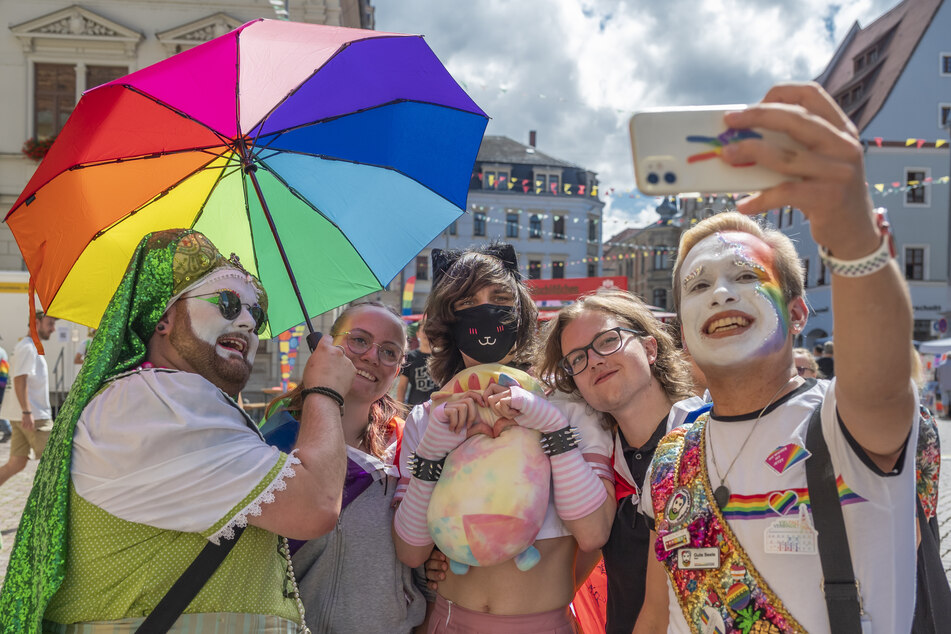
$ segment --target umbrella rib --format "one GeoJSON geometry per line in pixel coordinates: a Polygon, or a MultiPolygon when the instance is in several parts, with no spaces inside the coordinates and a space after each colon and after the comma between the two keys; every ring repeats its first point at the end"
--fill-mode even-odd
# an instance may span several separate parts
{"type": "Polygon", "coordinates": [[[174,183],[158,193],[152,196],[149,200],[130,212],[103,228],[97,231],[92,237],[90,241],[98,239],[107,232],[159,200],[167,195],[172,190],[190,178],[207,169],[224,169],[224,167],[220,168],[209,168],[207,163],[187,174],[174,183]]]}
{"type": "Polygon", "coordinates": [[[234,140],[208,125],[198,120],[181,110],[145,92],[130,84],[120,84],[131,91],[141,95],[159,105],[166,108],[182,117],[191,121],[205,128],[221,139],[223,144],[230,145],[234,140]]]}
{"type": "Polygon", "coordinates": [[[130,157],[119,157],[114,159],[110,159],[76,164],[62,171],[73,171],[92,167],[136,161],[153,159],[189,152],[205,153],[213,157],[223,157],[228,152],[233,152],[233,148],[226,146],[226,152],[220,153],[209,151],[213,147],[222,147],[220,146],[209,146],[198,148],[187,148],[158,152],[149,154],[130,157]]]}
{"type": "MultiPolygon", "coordinates": [[[[320,119],[299,124],[278,130],[269,132],[266,136],[271,136],[272,138],[268,143],[259,147],[264,148],[268,148],[270,144],[282,135],[286,133],[311,126],[365,113],[373,110],[403,103],[412,103],[429,105],[450,110],[454,110],[482,118],[489,119],[488,115],[481,115],[465,109],[438,103],[404,98],[398,98],[387,102],[370,106],[349,112],[330,116],[320,119]]],[[[260,131],[255,137],[253,147],[257,147],[257,140],[261,135],[260,131]]]]}
{"type": "MultiPolygon", "coordinates": [[[[394,167],[385,165],[375,165],[358,161],[336,157],[293,150],[281,150],[279,154],[292,154],[317,158],[323,160],[333,161],[382,169],[389,170],[402,176],[409,180],[414,182],[455,207],[459,208],[457,204],[436,190],[406,173],[394,167]]],[[[274,169],[268,166],[268,170],[283,182],[277,174],[274,169]]],[[[259,159],[258,162],[266,165],[263,159],[259,159]]],[[[294,190],[288,185],[288,189],[294,190]]],[[[277,155],[277,152],[271,156],[277,155]]]]}
{"type": "Polygon", "coordinates": [[[360,257],[367,269],[376,281],[381,287],[386,285],[378,278],[376,273],[368,263],[360,252],[340,226],[328,217],[316,207],[293,187],[286,182],[282,177],[265,163],[261,163],[267,170],[269,174],[285,186],[289,192],[331,224],[350,245],[355,253],[360,257]]]}
{"type": "Polygon", "coordinates": [[[396,39],[398,37],[417,37],[422,39],[422,36],[416,35],[379,35],[351,40],[342,44],[338,49],[307,77],[298,83],[297,87],[290,91],[271,108],[251,129],[258,128],[258,132],[252,141],[252,145],[256,144],[257,140],[261,133],[265,121],[281,106],[289,99],[299,91],[302,87],[328,64],[353,44],[360,42],[371,40],[396,39]]]}

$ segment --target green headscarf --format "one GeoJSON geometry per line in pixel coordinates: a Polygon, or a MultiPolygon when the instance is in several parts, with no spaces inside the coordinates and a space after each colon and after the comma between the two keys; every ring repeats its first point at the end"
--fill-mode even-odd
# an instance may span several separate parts
{"type": "MultiPolygon", "coordinates": [[[[88,348],[87,357],[57,417],[36,473],[35,480],[19,525],[0,597],[0,623],[5,634],[40,633],[46,608],[65,577],[68,498],[73,437],[76,423],[87,404],[110,378],[140,366],[146,358],[147,345],[170,300],[214,270],[224,267],[241,268],[235,257],[227,260],[203,234],[190,229],[175,229],[150,233],[141,240],[88,348]]],[[[260,294],[259,302],[266,311],[266,296],[259,282],[251,277],[260,294]]]]}

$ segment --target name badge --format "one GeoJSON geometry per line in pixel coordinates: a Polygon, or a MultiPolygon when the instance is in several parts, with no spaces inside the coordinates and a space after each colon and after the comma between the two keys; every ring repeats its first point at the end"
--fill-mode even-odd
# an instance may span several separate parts
{"type": "Polygon", "coordinates": [[[804,505],[800,505],[798,518],[782,518],[775,520],[764,532],[764,548],[766,553],[773,554],[811,555],[817,554],[817,532],[813,527],[807,511],[804,505]]]}
{"type": "Polygon", "coordinates": [[[718,547],[707,547],[705,548],[682,548],[677,551],[678,567],[683,570],[700,569],[716,569],[720,567],[720,552],[718,547]]]}
{"type": "Polygon", "coordinates": [[[662,539],[665,550],[670,551],[685,545],[689,544],[690,540],[689,530],[685,528],[670,533],[662,537],[662,539]]]}

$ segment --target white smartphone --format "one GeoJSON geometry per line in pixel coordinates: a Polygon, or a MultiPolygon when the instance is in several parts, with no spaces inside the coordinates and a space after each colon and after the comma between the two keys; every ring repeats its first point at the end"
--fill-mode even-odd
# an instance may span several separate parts
{"type": "Polygon", "coordinates": [[[636,113],[630,118],[630,132],[637,187],[643,194],[662,195],[685,193],[744,193],[760,191],[789,180],[797,179],[757,165],[732,166],[719,159],[719,150],[723,145],[748,138],[762,138],[783,148],[798,149],[803,147],[783,133],[759,129],[739,130],[729,129],[724,122],[725,113],[745,109],[745,105],[728,105],[649,110],[636,113]]]}

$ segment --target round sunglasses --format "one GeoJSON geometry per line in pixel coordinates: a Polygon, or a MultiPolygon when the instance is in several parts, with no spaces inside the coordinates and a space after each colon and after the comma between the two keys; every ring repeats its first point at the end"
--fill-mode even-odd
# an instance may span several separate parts
{"type": "Polygon", "coordinates": [[[240,315],[243,306],[247,307],[251,316],[255,320],[254,333],[261,335],[267,323],[267,316],[263,308],[258,303],[252,304],[242,303],[237,293],[231,290],[222,290],[213,293],[198,295],[184,296],[180,299],[201,299],[217,305],[221,314],[226,320],[233,321],[240,315]]]}

